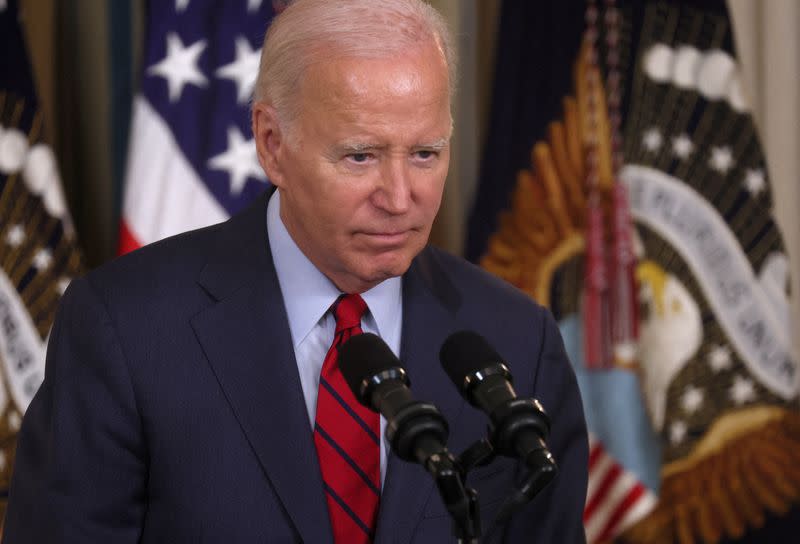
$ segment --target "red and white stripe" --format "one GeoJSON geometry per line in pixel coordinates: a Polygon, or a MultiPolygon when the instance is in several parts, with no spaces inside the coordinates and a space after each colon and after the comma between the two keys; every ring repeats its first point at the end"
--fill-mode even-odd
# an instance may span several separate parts
{"type": "Polygon", "coordinates": [[[655,507],[657,500],[655,494],[641,483],[634,474],[626,470],[614,458],[609,455],[596,437],[590,434],[589,479],[586,504],[584,512],[584,524],[588,544],[606,542],[646,515],[655,507]]]}
{"type": "Polygon", "coordinates": [[[167,124],[142,95],[134,99],[130,146],[125,181],[125,189],[120,234],[119,254],[123,254],[142,246],[181,232],[227,220],[228,214],[209,191],[182,152],[167,124]]]}

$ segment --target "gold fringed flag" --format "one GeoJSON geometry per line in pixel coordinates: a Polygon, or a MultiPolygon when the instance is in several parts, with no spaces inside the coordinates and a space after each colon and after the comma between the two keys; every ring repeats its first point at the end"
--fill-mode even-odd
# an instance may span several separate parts
{"type": "Polygon", "coordinates": [[[23,414],[44,377],[45,349],[57,304],[70,279],[82,272],[81,256],[76,246],[53,152],[42,140],[43,119],[38,106],[14,0],[0,3],[0,91],[0,497],[0,521],[4,515],[17,434],[23,414]]]}
{"type": "Polygon", "coordinates": [[[755,127],[742,92],[729,21],[723,3],[647,2],[628,3],[608,1],[589,4],[582,48],[576,50],[572,88],[543,138],[532,145],[529,164],[518,171],[509,203],[488,241],[481,265],[550,306],[559,321],[579,380],[591,434],[590,481],[584,519],[589,542],[672,543],[737,541],[772,542],[776,533],[758,532],[767,520],[778,521],[800,502],[800,431],[798,358],[792,351],[788,259],[775,219],[767,169],[755,127]],[[615,285],[633,286],[639,315],[627,334],[618,334],[631,313],[615,285]],[[625,277],[626,266],[636,278],[625,277]]]}

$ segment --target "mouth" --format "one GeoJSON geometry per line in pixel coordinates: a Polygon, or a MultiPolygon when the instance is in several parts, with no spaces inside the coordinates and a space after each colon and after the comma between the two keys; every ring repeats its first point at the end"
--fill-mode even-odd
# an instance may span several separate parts
{"type": "Polygon", "coordinates": [[[361,234],[372,244],[383,247],[400,246],[407,242],[413,233],[413,229],[406,229],[408,230],[388,231],[376,231],[362,232],[361,234]]]}

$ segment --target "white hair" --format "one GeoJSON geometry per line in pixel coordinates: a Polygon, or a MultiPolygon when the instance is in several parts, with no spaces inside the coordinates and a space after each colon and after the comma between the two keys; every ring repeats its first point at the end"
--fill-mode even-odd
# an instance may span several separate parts
{"type": "Polygon", "coordinates": [[[443,18],[433,7],[421,0],[294,0],[283,12],[274,19],[267,31],[261,55],[259,71],[254,90],[253,101],[267,101],[274,107],[281,123],[290,123],[298,115],[296,99],[304,72],[311,64],[329,59],[334,55],[367,58],[384,58],[432,44],[441,51],[448,68],[450,94],[454,91],[456,76],[456,59],[448,28],[443,18]]]}

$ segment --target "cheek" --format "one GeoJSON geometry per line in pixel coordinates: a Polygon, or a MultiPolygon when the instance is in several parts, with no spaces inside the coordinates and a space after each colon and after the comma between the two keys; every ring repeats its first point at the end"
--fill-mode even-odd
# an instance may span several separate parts
{"type": "Polygon", "coordinates": [[[319,197],[319,201],[314,204],[318,214],[317,223],[325,230],[324,235],[330,237],[344,236],[349,234],[355,225],[359,224],[361,218],[366,212],[362,209],[364,200],[359,198],[357,194],[344,187],[339,192],[319,197]]]}
{"type": "Polygon", "coordinates": [[[444,177],[427,180],[418,191],[420,205],[427,217],[432,218],[438,212],[442,199],[444,187],[444,177]]]}
{"type": "Polygon", "coordinates": [[[302,195],[298,195],[304,209],[305,219],[321,227],[329,228],[341,220],[342,201],[345,197],[346,192],[338,189],[337,184],[319,176],[309,177],[309,182],[302,187],[302,195]]]}

